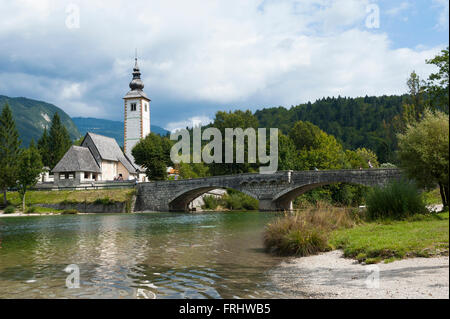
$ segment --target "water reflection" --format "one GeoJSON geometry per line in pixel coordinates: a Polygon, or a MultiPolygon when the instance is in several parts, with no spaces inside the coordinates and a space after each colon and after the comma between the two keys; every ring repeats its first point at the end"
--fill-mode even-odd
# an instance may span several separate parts
{"type": "Polygon", "coordinates": [[[3,218],[0,222],[0,298],[184,298],[255,298],[282,297],[269,283],[265,273],[281,260],[262,251],[262,231],[265,224],[276,216],[272,213],[236,213],[190,214],[150,213],[144,214],[61,216],[26,218],[3,218]],[[80,269],[80,289],[65,289],[65,279],[67,275],[63,270],[69,264],[77,264],[80,269]]]}

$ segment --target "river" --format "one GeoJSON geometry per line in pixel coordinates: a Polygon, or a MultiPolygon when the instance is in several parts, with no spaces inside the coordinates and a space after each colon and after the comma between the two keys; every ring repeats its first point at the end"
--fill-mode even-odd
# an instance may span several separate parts
{"type": "Polygon", "coordinates": [[[280,263],[281,258],[265,253],[263,249],[263,230],[265,225],[276,217],[277,213],[245,212],[227,212],[223,213],[198,213],[194,214],[174,213],[103,214],[28,217],[9,217],[0,219],[0,298],[280,298],[284,295],[275,289],[269,280],[268,271],[280,263]],[[70,264],[76,264],[80,273],[80,288],[66,288],[66,279],[69,274],[63,270],[70,264]]]}

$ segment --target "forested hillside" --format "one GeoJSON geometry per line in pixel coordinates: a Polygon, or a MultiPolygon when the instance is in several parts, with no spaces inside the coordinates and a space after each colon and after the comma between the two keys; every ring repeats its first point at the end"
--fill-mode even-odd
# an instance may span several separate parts
{"type": "Polygon", "coordinates": [[[0,95],[0,110],[7,103],[9,104],[22,142],[22,147],[27,147],[32,139],[36,142],[41,136],[45,128],[49,128],[53,116],[56,112],[59,114],[62,123],[66,128],[72,140],[80,138],[81,136],[76,126],[70,117],[63,110],[52,104],[41,101],[20,97],[13,98],[11,97],[0,95]]]}
{"type": "Polygon", "coordinates": [[[350,98],[342,97],[324,98],[311,103],[297,105],[289,109],[282,107],[267,108],[254,112],[260,127],[277,127],[287,134],[296,121],[308,121],[316,125],[329,134],[335,136],[347,149],[355,149],[363,147],[375,150],[381,162],[394,161],[394,152],[396,148],[395,132],[391,124],[394,117],[402,112],[402,105],[407,102],[408,95],[401,96],[390,96],[350,98]]]}

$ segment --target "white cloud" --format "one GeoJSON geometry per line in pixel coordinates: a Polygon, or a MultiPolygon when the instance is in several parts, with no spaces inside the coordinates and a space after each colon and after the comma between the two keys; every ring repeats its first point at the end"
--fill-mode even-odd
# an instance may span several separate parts
{"type": "Polygon", "coordinates": [[[440,12],[438,18],[438,22],[435,26],[439,29],[448,30],[449,24],[449,1],[447,0],[433,0],[433,4],[440,9],[440,12]]]}
{"type": "Polygon", "coordinates": [[[184,129],[187,127],[191,128],[194,127],[206,125],[212,122],[212,119],[207,116],[195,116],[183,121],[170,122],[166,125],[165,129],[171,132],[173,132],[177,130],[184,129]]]}
{"type": "MultiPolygon", "coordinates": [[[[169,130],[188,125],[194,115],[203,114],[199,118],[206,123],[218,108],[233,107],[251,108],[282,105],[288,106],[332,95],[351,96],[393,94],[400,94],[406,92],[405,79],[413,69],[426,78],[432,67],[423,62],[435,55],[442,46],[394,49],[388,35],[379,30],[369,30],[364,28],[367,0],[312,0],[290,1],[235,0],[225,1],[180,0],[168,2],[137,0],[131,7],[127,1],[114,0],[106,2],[82,0],[76,1],[80,8],[80,28],[69,30],[65,25],[67,1],[29,1],[3,2],[0,14],[0,42],[9,44],[0,51],[0,92],[45,100],[60,106],[71,115],[91,116],[122,119],[123,103],[121,99],[127,91],[130,79],[134,49],[138,48],[139,61],[146,90],[152,100],[152,122],[165,125],[169,130]],[[162,109],[163,99],[171,108],[162,109]],[[193,106],[188,109],[182,107],[186,104],[193,106]]],[[[434,0],[436,4],[446,5],[448,17],[448,1],[434,0]]],[[[402,2],[397,10],[405,10],[407,2],[402,2]]]]}
{"type": "Polygon", "coordinates": [[[397,15],[402,12],[407,10],[407,9],[411,8],[411,4],[407,1],[403,1],[405,2],[401,2],[398,6],[395,6],[391,8],[386,11],[386,14],[393,16],[397,15]]]}
{"type": "Polygon", "coordinates": [[[72,83],[63,87],[61,94],[61,99],[69,99],[80,98],[82,95],[82,91],[83,89],[80,83],[72,83]]]}

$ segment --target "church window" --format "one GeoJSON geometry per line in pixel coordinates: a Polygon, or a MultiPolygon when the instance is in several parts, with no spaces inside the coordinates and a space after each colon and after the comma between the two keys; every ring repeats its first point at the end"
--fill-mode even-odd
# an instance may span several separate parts
{"type": "Polygon", "coordinates": [[[147,112],[147,103],[145,103],[145,112],[147,112]]]}
{"type": "Polygon", "coordinates": [[[136,111],[136,103],[131,103],[131,111],[136,111]]]}

